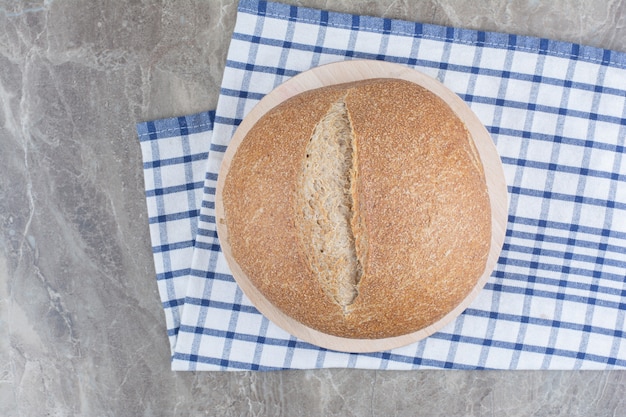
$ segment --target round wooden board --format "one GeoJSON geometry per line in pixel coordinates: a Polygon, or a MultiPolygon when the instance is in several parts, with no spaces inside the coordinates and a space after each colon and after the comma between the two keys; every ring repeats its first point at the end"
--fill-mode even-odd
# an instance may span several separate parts
{"type": "Polygon", "coordinates": [[[274,323],[289,333],[309,343],[329,349],[347,352],[375,352],[401,347],[420,340],[439,330],[462,313],[482,290],[497,262],[503,243],[506,229],[508,209],[508,195],[502,164],[492,139],[478,118],[458,96],[434,78],[402,65],[380,61],[358,60],[328,64],[311,69],[291,78],[264,97],[246,116],[236,131],[227,149],[219,173],[216,194],[216,224],[221,247],[235,280],[256,308],[274,323]],[[426,88],[443,99],[464,122],[473,137],[485,170],[492,211],[492,233],[491,248],[484,273],[468,296],[454,309],[437,322],[416,332],[400,336],[381,339],[350,339],[325,334],[299,323],[276,308],[258,291],[233,258],[228,239],[228,231],[225,223],[222,193],[225,178],[230,168],[231,162],[241,142],[253,125],[269,110],[291,97],[305,91],[325,86],[363,80],[372,78],[396,78],[413,82],[426,88]]]}

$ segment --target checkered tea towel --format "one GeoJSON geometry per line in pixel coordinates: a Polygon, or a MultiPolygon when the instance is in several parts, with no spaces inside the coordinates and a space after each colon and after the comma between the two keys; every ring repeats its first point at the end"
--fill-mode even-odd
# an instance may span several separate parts
{"type": "Polygon", "coordinates": [[[406,370],[432,368],[477,369],[626,369],[626,162],[624,155],[626,132],[626,54],[550,40],[330,12],[255,0],[240,0],[216,112],[142,123],[137,128],[144,159],[145,184],[155,265],[172,351],[172,370],[260,370],[335,367],[406,370]],[[364,354],[341,353],[319,348],[290,336],[261,315],[236,286],[221,252],[214,225],[214,192],[221,158],[238,123],[263,96],[290,77],[318,65],[349,59],[385,60],[403,64],[437,78],[466,101],[490,132],[504,165],[510,202],[506,239],[500,259],[484,290],[459,318],[427,339],[396,350],[364,354]]]}

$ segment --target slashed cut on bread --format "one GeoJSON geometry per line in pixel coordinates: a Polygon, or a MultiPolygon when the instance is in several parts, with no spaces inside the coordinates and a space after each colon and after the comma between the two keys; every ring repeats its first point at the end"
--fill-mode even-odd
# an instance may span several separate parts
{"type": "Polygon", "coordinates": [[[484,272],[491,239],[491,210],[482,164],[466,127],[444,101],[415,83],[393,79],[376,79],[321,88],[299,94],[269,111],[251,128],[234,155],[222,191],[226,227],[233,257],[252,283],[275,307],[304,325],[330,335],[360,339],[385,338],[411,333],[429,326],[450,312],[468,295],[484,272]]]}

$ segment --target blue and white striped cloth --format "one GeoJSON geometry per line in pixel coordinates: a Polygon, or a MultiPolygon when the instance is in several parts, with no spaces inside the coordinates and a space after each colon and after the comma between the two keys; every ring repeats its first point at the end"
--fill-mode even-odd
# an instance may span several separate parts
{"type": "Polygon", "coordinates": [[[555,41],[316,10],[254,0],[241,0],[216,111],[138,124],[138,132],[144,159],[145,184],[157,281],[164,307],[174,370],[257,370],[334,367],[381,369],[603,369],[626,368],[626,97],[626,54],[555,41]],[[466,101],[491,133],[503,161],[511,205],[505,243],[496,269],[479,297],[459,318],[434,335],[418,343],[391,351],[368,354],[340,353],[318,348],[290,336],[260,315],[236,285],[221,253],[214,225],[214,191],[221,158],[238,123],[263,96],[290,77],[318,65],[348,59],[375,59],[401,63],[437,78],[466,101]]]}

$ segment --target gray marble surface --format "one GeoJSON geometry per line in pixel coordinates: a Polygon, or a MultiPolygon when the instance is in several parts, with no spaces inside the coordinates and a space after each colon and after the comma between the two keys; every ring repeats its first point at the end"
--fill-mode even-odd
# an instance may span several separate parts
{"type": "MultiPolygon", "coordinates": [[[[471,372],[447,371],[391,372],[331,370],[258,373],[177,373],[169,371],[169,348],[155,280],[149,240],[140,151],[134,127],[137,121],[187,114],[214,108],[236,10],[235,0],[156,1],[0,0],[0,416],[182,416],[186,415],[383,416],[626,416],[626,372],[471,372]]],[[[358,1],[286,0],[293,3],[327,9],[543,37],[626,51],[626,0],[589,1],[569,0],[538,1],[384,0],[358,1]]]]}

